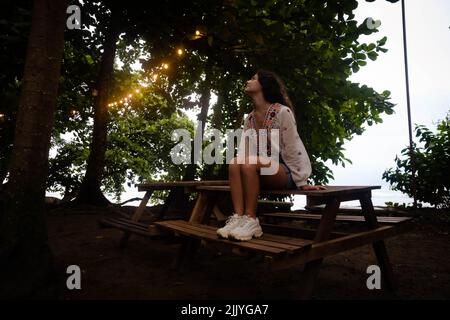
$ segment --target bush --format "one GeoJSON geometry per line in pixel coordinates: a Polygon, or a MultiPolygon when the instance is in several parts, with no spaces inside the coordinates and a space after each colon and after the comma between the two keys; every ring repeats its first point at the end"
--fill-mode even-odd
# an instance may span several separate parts
{"type": "MultiPolygon", "coordinates": [[[[416,138],[418,136],[421,146],[413,145],[413,150],[415,158],[416,176],[416,197],[418,201],[429,203],[437,208],[450,208],[450,112],[444,120],[440,121],[437,126],[437,133],[435,134],[423,125],[416,125],[415,130],[416,138]]],[[[386,170],[383,174],[383,179],[390,183],[393,190],[399,190],[413,198],[413,194],[411,186],[412,176],[412,168],[409,148],[405,148],[401,152],[404,158],[401,159],[396,156],[395,160],[397,167],[386,170]]]]}

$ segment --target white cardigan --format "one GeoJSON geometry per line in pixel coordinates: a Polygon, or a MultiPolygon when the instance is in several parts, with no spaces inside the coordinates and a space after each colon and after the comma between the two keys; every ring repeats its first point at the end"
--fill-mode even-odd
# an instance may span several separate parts
{"type": "MultiPolygon", "coordinates": [[[[292,178],[298,188],[307,184],[307,180],[312,172],[311,162],[303,143],[298,134],[296,122],[292,111],[286,106],[279,104],[273,104],[268,108],[265,118],[263,128],[259,129],[267,129],[269,133],[271,129],[278,129],[279,135],[274,136],[280,140],[274,142],[272,134],[267,147],[267,152],[269,156],[273,156],[275,152],[279,152],[278,156],[281,156],[280,162],[282,161],[287,165],[291,172],[292,178]],[[277,147],[279,145],[279,151],[277,147]]],[[[244,122],[244,133],[241,138],[239,148],[238,157],[243,154],[245,145],[244,140],[246,135],[253,136],[257,133],[251,129],[257,129],[252,111],[246,118],[244,122]],[[251,130],[251,134],[248,130],[251,130]]],[[[257,139],[250,139],[250,148],[257,150],[258,146],[254,145],[257,139]]]]}

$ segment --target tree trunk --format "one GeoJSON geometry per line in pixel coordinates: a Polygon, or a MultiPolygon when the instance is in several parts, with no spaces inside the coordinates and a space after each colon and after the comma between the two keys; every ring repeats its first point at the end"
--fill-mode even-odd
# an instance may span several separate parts
{"type": "MultiPolygon", "coordinates": [[[[199,103],[201,110],[198,116],[198,119],[201,123],[201,141],[203,141],[205,126],[206,126],[207,116],[209,108],[209,103],[211,95],[209,84],[209,77],[207,76],[202,88],[199,103]]],[[[191,161],[192,163],[188,166],[185,174],[182,180],[194,180],[196,171],[197,165],[194,161],[194,154],[196,148],[192,147],[191,156],[191,161]]]]}
{"type": "MultiPolygon", "coordinates": [[[[206,126],[207,116],[209,108],[209,102],[211,97],[209,76],[207,75],[201,91],[201,95],[199,103],[201,110],[198,116],[198,121],[201,121],[201,141],[203,141],[205,126],[206,126]]],[[[174,195],[169,195],[169,197],[173,197],[171,210],[184,210],[188,205],[188,196],[183,190],[178,188],[170,191],[174,195]]],[[[195,151],[194,145],[192,145],[191,158],[192,163],[187,166],[185,173],[183,177],[183,181],[187,181],[194,180],[196,171],[197,165],[194,161],[194,157],[195,151]]]]}
{"type": "Polygon", "coordinates": [[[103,206],[110,204],[100,189],[104,171],[107,139],[108,111],[107,107],[109,92],[113,70],[116,47],[116,43],[120,33],[119,26],[115,18],[115,11],[113,11],[111,17],[110,26],[106,35],[100,71],[97,85],[98,93],[95,98],[94,111],[94,125],[93,134],[87,166],[87,168],[76,202],[84,204],[89,204],[103,206]]]}
{"type": "Polygon", "coordinates": [[[2,200],[0,214],[0,297],[15,298],[27,296],[47,280],[52,265],[51,253],[47,240],[44,203],[51,133],[53,126],[60,69],[63,50],[66,7],[66,1],[42,0],[35,0],[31,29],[29,39],[16,124],[14,144],[9,171],[9,181],[2,200]]]}

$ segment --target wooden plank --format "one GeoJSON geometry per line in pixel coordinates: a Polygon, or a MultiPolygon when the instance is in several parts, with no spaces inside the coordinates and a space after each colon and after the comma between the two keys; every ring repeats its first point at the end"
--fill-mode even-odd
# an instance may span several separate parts
{"type": "MultiPolygon", "coordinates": [[[[264,232],[271,234],[279,235],[289,237],[292,239],[292,237],[295,238],[314,239],[317,231],[316,229],[303,228],[295,226],[284,225],[261,223],[260,224],[264,232]]],[[[330,238],[336,238],[341,237],[347,235],[347,233],[339,232],[331,232],[330,238]]]]}
{"type": "MultiPolygon", "coordinates": [[[[287,237],[280,237],[265,235],[263,237],[258,239],[253,239],[247,242],[283,249],[291,253],[293,253],[303,249],[303,247],[308,245],[312,243],[312,241],[305,240],[301,242],[301,246],[298,243],[294,244],[291,241],[290,243],[286,241],[287,237]]],[[[210,226],[186,222],[181,220],[176,221],[172,221],[171,223],[179,226],[184,226],[193,230],[193,232],[206,232],[212,236],[216,238],[218,237],[216,232],[217,228],[210,226]]]]}
{"type": "Polygon", "coordinates": [[[139,206],[131,218],[132,221],[139,221],[150,198],[153,192],[154,191],[147,191],[139,206]]]}
{"type": "Polygon", "coordinates": [[[200,186],[213,185],[228,185],[230,181],[226,180],[204,180],[202,181],[178,181],[170,182],[164,181],[144,183],[135,185],[138,187],[138,191],[158,190],[162,190],[176,188],[187,188],[200,186]]]}
{"type": "MultiPolygon", "coordinates": [[[[351,195],[355,193],[366,192],[375,189],[380,189],[382,186],[326,186],[327,190],[311,190],[307,191],[303,190],[261,190],[260,193],[267,195],[290,195],[294,194],[303,195],[310,195],[316,197],[322,197],[351,195]]],[[[197,189],[199,190],[221,192],[229,192],[229,186],[198,186],[197,189]]]]}
{"type": "MultiPolygon", "coordinates": [[[[278,242],[296,246],[306,246],[312,243],[312,241],[307,239],[295,238],[288,237],[277,235],[265,233],[262,237],[266,240],[276,241],[278,242]]],[[[198,225],[206,229],[215,234],[216,234],[216,232],[217,228],[213,227],[214,226],[203,225],[192,223],[189,224],[194,225],[198,225]]],[[[255,239],[251,241],[255,241],[257,239],[255,239]]]]}
{"type": "Polygon", "coordinates": [[[130,220],[128,220],[124,219],[124,220],[117,218],[107,218],[102,220],[99,222],[106,225],[115,226],[120,225],[127,226],[131,228],[133,227],[139,229],[143,230],[147,230],[148,226],[138,223],[133,222],[130,220]]]}
{"type": "Polygon", "coordinates": [[[116,228],[128,232],[126,233],[131,233],[143,236],[150,237],[161,235],[161,233],[159,230],[150,228],[142,228],[141,226],[135,225],[134,226],[120,223],[116,221],[104,221],[104,223],[116,228]]]}
{"type": "MultiPolygon", "coordinates": [[[[291,213],[263,213],[259,215],[267,217],[281,218],[290,219],[295,219],[316,220],[320,220],[321,216],[320,214],[291,213]]],[[[413,219],[410,217],[397,217],[381,216],[377,216],[377,221],[380,223],[399,223],[409,221],[413,219]]],[[[336,215],[336,221],[360,222],[365,222],[364,216],[348,215],[336,215]]]]}
{"type": "MultiPolygon", "coordinates": [[[[383,240],[380,240],[373,243],[373,247],[378,261],[379,266],[383,275],[383,280],[387,285],[388,289],[393,290],[397,289],[397,284],[394,275],[391,263],[390,263],[386,248],[383,240]]],[[[370,229],[374,229],[378,227],[378,223],[375,214],[371,198],[368,194],[360,199],[361,207],[367,224],[370,229]]]]}
{"type": "MultiPolygon", "coordinates": [[[[167,221],[163,222],[155,222],[155,224],[163,228],[171,231],[181,235],[201,240],[223,243],[231,246],[240,247],[245,249],[249,249],[267,254],[274,255],[274,256],[286,253],[286,250],[269,246],[262,245],[255,243],[251,241],[245,242],[235,242],[228,240],[223,239],[219,239],[216,234],[212,234],[206,231],[194,230],[188,226],[184,225],[177,224],[172,221],[167,221]]],[[[186,223],[185,221],[182,222],[186,223]]]]}
{"type": "Polygon", "coordinates": [[[205,192],[200,192],[198,196],[193,210],[190,217],[189,221],[192,222],[200,222],[201,220],[204,216],[207,205],[209,198],[208,194],[204,193],[205,192]]]}
{"type": "MultiPolygon", "coordinates": [[[[397,208],[379,207],[374,207],[374,209],[377,214],[378,215],[382,216],[386,216],[387,213],[391,216],[408,216],[408,212],[404,210],[401,210],[397,208]]],[[[341,214],[356,215],[361,215],[362,213],[362,209],[357,207],[351,208],[347,207],[347,208],[343,207],[345,208],[340,208],[338,212],[341,214]]],[[[325,206],[323,205],[317,205],[315,206],[309,207],[304,210],[298,210],[294,211],[297,212],[314,213],[323,211],[323,210],[325,206]]],[[[288,210],[284,212],[287,212],[291,210],[288,210]]]]}

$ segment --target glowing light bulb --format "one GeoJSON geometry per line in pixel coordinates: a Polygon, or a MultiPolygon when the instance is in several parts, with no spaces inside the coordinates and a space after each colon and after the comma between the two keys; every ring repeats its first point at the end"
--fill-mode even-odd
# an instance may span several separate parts
{"type": "Polygon", "coordinates": [[[201,34],[199,30],[196,30],[195,32],[196,36],[200,36],[200,34],[201,34]]]}
{"type": "Polygon", "coordinates": [[[132,94],[129,94],[128,97],[131,98],[132,96],[132,94]]]}
{"type": "Polygon", "coordinates": [[[135,90],[136,93],[140,93],[140,90],[138,89],[135,90]]]}
{"type": "Polygon", "coordinates": [[[158,75],[156,74],[154,75],[153,76],[153,80],[156,81],[158,77],[158,75]]]}
{"type": "Polygon", "coordinates": [[[163,68],[167,70],[169,67],[169,65],[165,63],[163,64],[163,68]]]}
{"type": "Polygon", "coordinates": [[[177,53],[179,56],[183,55],[183,50],[182,49],[178,49],[177,52],[177,53]]]}

